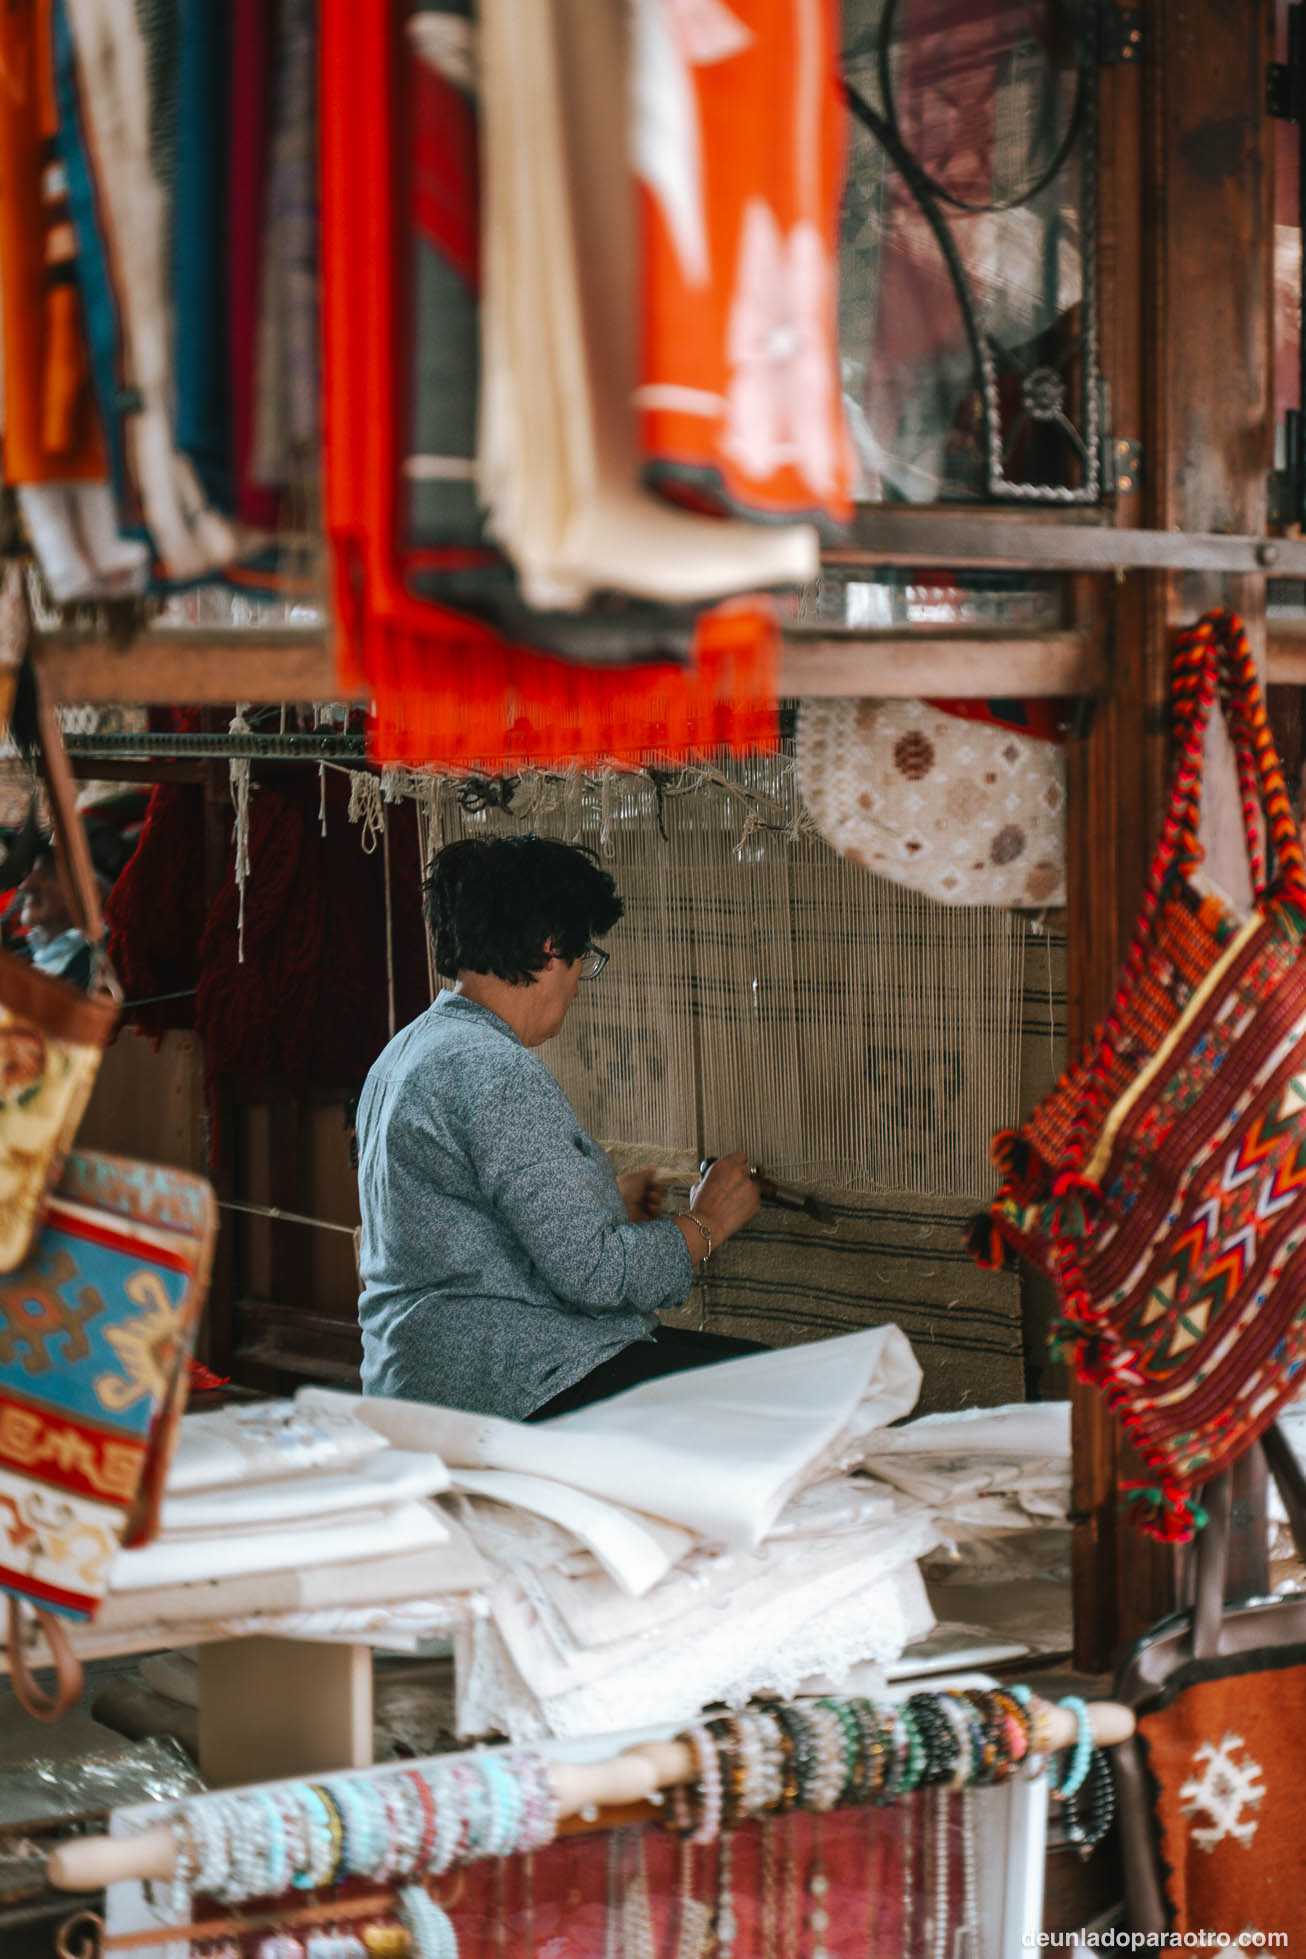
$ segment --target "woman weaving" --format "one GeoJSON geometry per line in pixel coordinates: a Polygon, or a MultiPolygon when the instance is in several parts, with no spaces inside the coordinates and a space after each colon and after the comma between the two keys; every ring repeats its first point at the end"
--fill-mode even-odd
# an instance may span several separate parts
{"type": "Polygon", "coordinates": [[[758,1212],[758,1185],[743,1156],[722,1157],[693,1191],[688,1212],[662,1217],[662,1189],[652,1169],[617,1178],[603,1150],[584,1133],[565,1095],[534,1051],[560,1031],[582,980],[597,977],[609,957],[595,945],[624,912],[612,879],[584,849],[525,835],[454,843],[436,854],[426,890],[437,964],[457,982],[389,1043],[368,1074],[358,1109],[364,1391],[525,1420],[563,1413],[647,1379],[755,1350],[751,1343],[662,1327],[657,1314],[684,1305],[695,1269],[758,1212]]]}

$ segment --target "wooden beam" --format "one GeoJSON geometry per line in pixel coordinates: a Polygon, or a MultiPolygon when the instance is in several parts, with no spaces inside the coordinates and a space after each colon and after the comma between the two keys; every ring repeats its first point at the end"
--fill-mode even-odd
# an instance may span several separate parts
{"type": "Polygon", "coordinates": [[[51,696],[58,701],[96,704],[165,705],[210,705],[237,702],[265,703],[326,701],[341,698],[328,639],[321,630],[263,635],[242,629],[166,631],[151,628],[126,646],[76,635],[44,635],[34,649],[51,696]]]}
{"type": "MultiPolygon", "coordinates": [[[[1146,570],[1290,577],[1306,576],[1306,539],[1266,535],[1262,529],[1217,530],[1192,527],[1115,528],[1105,521],[1074,526],[1051,520],[1050,512],[1035,518],[997,511],[955,513],[934,507],[914,512],[904,506],[862,506],[857,512],[852,544],[826,553],[827,561],[846,567],[915,564],[958,569],[1018,569],[1047,573],[1089,571],[1146,570]]],[[[1155,466],[1145,457],[1144,469],[1155,466]]]]}
{"type": "MultiPolygon", "coordinates": [[[[780,662],[779,691],[783,697],[1054,697],[1098,692],[1107,677],[1099,650],[1084,633],[933,628],[787,635],[780,662]]],[[[52,697],[69,703],[159,705],[269,704],[341,699],[326,639],[321,634],[286,646],[265,637],[244,645],[236,635],[174,635],[159,641],[150,632],[123,650],[88,641],[43,642],[38,656],[52,697]]]]}
{"type": "Polygon", "coordinates": [[[904,631],[787,638],[781,659],[779,685],[782,697],[957,698],[1063,697],[1098,693],[1107,678],[1099,649],[1088,635],[1075,632],[1042,634],[904,631]]]}

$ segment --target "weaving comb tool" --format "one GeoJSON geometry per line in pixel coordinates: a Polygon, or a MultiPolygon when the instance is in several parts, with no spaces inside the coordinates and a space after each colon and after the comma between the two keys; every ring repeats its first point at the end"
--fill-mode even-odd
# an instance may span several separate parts
{"type": "MultiPolygon", "coordinates": [[[[834,1208],[814,1195],[777,1182],[762,1173],[756,1173],[755,1177],[763,1203],[805,1215],[830,1231],[837,1231],[838,1221],[834,1208]]],[[[707,1158],[700,1163],[700,1174],[705,1175],[716,1159],[707,1158]]]]}

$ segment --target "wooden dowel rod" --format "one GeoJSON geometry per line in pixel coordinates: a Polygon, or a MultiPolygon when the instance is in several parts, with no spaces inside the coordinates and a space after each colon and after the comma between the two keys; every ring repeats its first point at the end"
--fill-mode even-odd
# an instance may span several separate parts
{"type": "MultiPolygon", "coordinates": [[[[586,1815],[599,1822],[601,1811],[646,1802],[656,1791],[692,1782],[697,1774],[692,1749],[676,1741],[645,1742],[617,1757],[588,1764],[559,1763],[551,1769],[563,1818],[586,1815]]],[[[125,1838],[87,1837],[62,1844],[49,1854],[46,1867],[48,1882],[56,1889],[89,1893],[126,1880],[168,1881],[174,1873],[175,1844],[170,1826],[157,1826],[125,1838]]],[[[1128,1738],[1135,1728],[1132,1711],[1114,1702],[1093,1702],[1088,1708],[1095,1744],[1108,1748],[1128,1738]]],[[[1075,1715],[1054,1703],[1038,1703],[1049,1742],[1054,1749],[1070,1746],[1077,1736],[1075,1715]]]]}

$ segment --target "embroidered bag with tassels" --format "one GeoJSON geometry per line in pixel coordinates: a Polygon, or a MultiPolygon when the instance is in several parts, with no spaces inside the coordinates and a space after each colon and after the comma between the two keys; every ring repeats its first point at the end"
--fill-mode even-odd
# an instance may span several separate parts
{"type": "Polygon", "coordinates": [[[1111,1008],[1084,1056],[1020,1130],[996,1137],[993,1151],[1004,1183],[972,1231],[971,1248],[984,1263],[999,1263],[1009,1243],[1055,1277],[1065,1311],[1060,1337],[1081,1378],[1102,1388],[1150,1472],[1131,1492],[1133,1516],[1152,1536],[1183,1541],[1202,1519],[1192,1491],[1236,1460],[1265,1429],[1299,1382],[1306,1351],[1306,872],[1245,631],[1231,612],[1212,612],[1181,638],[1174,662],[1175,745],[1169,804],[1133,941],[1111,1008]],[[1256,908],[1246,923],[1196,875],[1204,738],[1217,695],[1234,741],[1256,908]],[[1259,829],[1263,817],[1272,859],[1268,871],[1259,829]]]}
{"type": "Polygon", "coordinates": [[[104,1049],[117,1027],[121,994],[103,956],[104,926],[89,848],[75,802],[73,778],[55,713],[36,685],[41,759],[58,853],[56,863],[74,921],[91,946],[95,965],[88,990],[37,969],[30,961],[0,949],[0,1273],[13,1272],[28,1253],[43,1216],[47,1196],[57,1178],[93,1090],[104,1049]]]}
{"type": "Polygon", "coordinates": [[[202,1176],[85,1151],[69,1156],[33,1249],[18,1271],[0,1278],[0,1592],[9,1594],[9,1658],[14,1687],[30,1712],[50,1720],[76,1697],[80,1675],[63,1622],[92,1617],[109,1585],[112,1561],[120,1545],[145,1543],[155,1533],[164,1484],[187,1395],[190,1361],[207,1289],[217,1216],[211,1188],[202,1176]],[[45,1701],[31,1676],[26,1636],[33,1613],[59,1675],[55,1696],[45,1701]]]}

